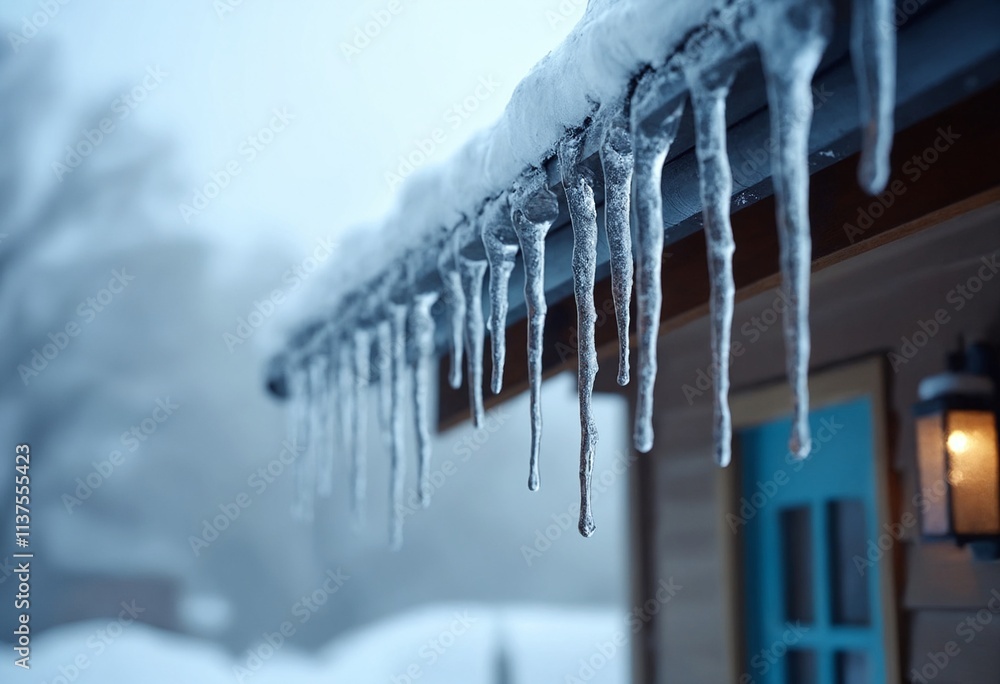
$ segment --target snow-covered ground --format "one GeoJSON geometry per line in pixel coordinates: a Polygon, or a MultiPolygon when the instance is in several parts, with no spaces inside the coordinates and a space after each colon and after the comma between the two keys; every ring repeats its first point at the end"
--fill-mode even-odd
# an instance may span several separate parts
{"type": "Polygon", "coordinates": [[[631,622],[619,611],[575,610],[512,606],[500,610],[479,604],[452,604],[424,608],[371,626],[359,632],[333,641],[311,655],[297,650],[289,637],[294,637],[296,623],[289,621],[261,634],[259,641],[235,657],[201,641],[118,620],[80,623],[53,630],[38,640],[32,681],[42,684],[135,684],[175,684],[182,681],[203,684],[342,684],[510,684],[522,682],[589,682],[593,684],[623,684],[629,680],[631,622]]]}

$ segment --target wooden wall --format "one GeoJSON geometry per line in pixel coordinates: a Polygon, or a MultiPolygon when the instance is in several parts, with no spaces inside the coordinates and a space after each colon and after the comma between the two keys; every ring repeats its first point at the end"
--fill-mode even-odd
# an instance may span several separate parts
{"type": "MultiPolygon", "coordinates": [[[[946,352],[954,347],[959,334],[1000,344],[1000,272],[984,283],[980,291],[967,300],[952,290],[972,279],[991,257],[1000,258],[1000,203],[995,203],[815,273],[812,294],[812,364],[814,368],[873,353],[900,352],[903,336],[909,338],[941,308],[947,312],[948,322],[907,362],[889,370],[889,409],[895,416],[889,428],[893,464],[898,478],[897,516],[914,507],[914,442],[910,410],[920,378],[941,370],[946,352]]],[[[697,388],[698,369],[709,370],[709,327],[704,317],[664,336],[659,347],[660,370],[656,390],[656,444],[651,455],[655,487],[652,584],[670,578],[683,587],[657,621],[652,636],[657,645],[655,682],[737,682],[741,673],[733,672],[727,603],[736,599],[728,594],[722,553],[733,537],[720,518],[719,494],[722,478],[711,461],[711,395],[685,396],[684,385],[697,388]]],[[[1000,597],[1000,563],[973,562],[967,552],[948,544],[922,544],[911,531],[900,545],[900,640],[905,678],[914,670],[925,680],[944,684],[1000,681],[1000,612],[988,612],[992,591],[1000,597]]],[[[746,351],[732,362],[733,391],[781,377],[785,369],[780,320],[757,338],[743,326],[772,307],[776,294],[770,289],[737,304],[733,339],[742,343],[746,351]]]]}

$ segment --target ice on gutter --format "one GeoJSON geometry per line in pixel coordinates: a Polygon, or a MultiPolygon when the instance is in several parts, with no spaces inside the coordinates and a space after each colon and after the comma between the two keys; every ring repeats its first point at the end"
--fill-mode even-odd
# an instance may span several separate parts
{"type": "MultiPolygon", "coordinates": [[[[453,360],[464,352],[474,425],[483,422],[482,365],[485,330],[481,301],[484,280],[488,272],[494,393],[502,388],[508,282],[519,253],[526,266],[525,297],[529,309],[528,370],[532,390],[529,488],[537,489],[541,411],[537,401],[545,301],[540,282],[545,234],[559,210],[542,168],[556,157],[573,229],[572,265],[579,341],[581,534],[588,537],[596,529],[589,499],[590,477],[597,451],[597,431],[589,405],[596,367],[593,294],[598,227],[592,173],[583,160],[598,151],[605,174],[605,227],[612,252],[612,281],[620,333],[619,383],[628,383],[628,314],[634,258],[637,303],[638,395],[634,441],[639,452],[651,450],[664,229],[660,174],[688,99],[694,113],[700,191],[711,282],[712,354],[717,373],[714,407],[714,455],[720,466],[729,464],[731,433],[728,404],[728,363],[735,290],[732,272],[733,237],[729,217],[732,178],[726,144],[725,107],[730,83],[750,48],[760,53],[776,150],[771,161],[786,308],[784,330],[795,412],[789,450],[801,459],[809,454],[808,400],[810,231],[808,217],[808,140],[812,111],[811,82],[829,39],[832,10],[827,0],[735,0],[706,7],[703,3],[604,0],[593,3],[566,42],[542,61],[517,88],[500,122],[468,144],[451,163],[413,179],[384,228],[347,239],[353,250],[329,269],[331,276],[304,305],[309,320],[326,313],[327,320],[303,325],[286,355],[295,440],[313,442],[325,433],[314,413],[331,411],[330,380],[318,376],[322,371],[339,380],[346,365],[355,374],[354,333],[361,326],[387,334],[390,360],[381,370],[383,418],[392,456],[393,545],[401,541],[401,520],[396,511],[403,483],[402,399],[407,381],[414,386],[421,480],[429,461],[425,401],[433,301],[442,293],[450,314],[453,360]],[[635,245],[630,244],[629,209],[634,215],[635,245]],[[655,108],[665,113],[652,123],[645,114],[655,108]],[[407,354],[406,321],[415,340],[407,354]]],[[[859,180],[868,192],[880,192],[886,180],[893,105],[895,47],[887,0],[854,1],[852,43],[864,134],[859,180]]],[[[325,452],[309,442],[299,482],[307,484],[325,452]]],[[[339,381],[342,422],[345,426],[356,411],[353,391],[339,381]]],[[[300,488],[297,511],[309,518],[313,493],[300,488]]],[[[460,366],[452,365],[451,384],[460,383],[460,366]]],[[[361,448],[345,439],[340,449],[347,452],[361,448]]]]}

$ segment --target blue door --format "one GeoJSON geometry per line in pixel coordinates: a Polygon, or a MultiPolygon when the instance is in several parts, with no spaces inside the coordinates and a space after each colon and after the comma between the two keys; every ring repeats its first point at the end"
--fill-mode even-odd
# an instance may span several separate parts
{"type": "Polygon", "coordinates": [[[877,538],[876,487],[874,475],[874,445],[871,399],[865,398],[817,409],[810,414],[814,453],[802,462],[791,458],[787,445],[792,422],[785,419],[741,430],[738,435],[741,471],[739,514],[744,570],[745,665],[740,684],[871,684],[885,682],[883,623],[877,569],[865,561],[869,540],[877,538]]]}

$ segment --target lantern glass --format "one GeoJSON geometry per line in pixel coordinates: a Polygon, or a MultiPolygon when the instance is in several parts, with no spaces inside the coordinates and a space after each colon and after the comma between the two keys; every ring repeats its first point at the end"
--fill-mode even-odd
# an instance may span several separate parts
{"type": "Polygon", "coordinates": [[[954,533],[959,536],[994,535],[1000,533],[1000,456],[998,452],[996,417],[992,411],[965,410],[952,410],[947,413],[947,436],[945,440],[948,456],[948,480],[951,492],[954,533]]]}
{"type": "Polygon", "coordinates": [[[947,459],[945,439],[944,418],[941,412],[919,415],[916,420],[918,473],[922,496],[925,506],[921,511],[922,534],[929,537],[947,536],[950,532],[950,523],[948,493],[946,474],[947,459]]]}

